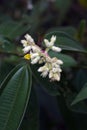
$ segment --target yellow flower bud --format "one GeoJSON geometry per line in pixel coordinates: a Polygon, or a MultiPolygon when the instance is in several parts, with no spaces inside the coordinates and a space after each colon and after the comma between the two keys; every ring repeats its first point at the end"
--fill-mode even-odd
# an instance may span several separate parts
{"type": "Polygon", "coordinates": [[[24,57],[24,59],[25,59],[29,60],[31,57],[31,55],[30,54],[26,54],[24,57]]]}

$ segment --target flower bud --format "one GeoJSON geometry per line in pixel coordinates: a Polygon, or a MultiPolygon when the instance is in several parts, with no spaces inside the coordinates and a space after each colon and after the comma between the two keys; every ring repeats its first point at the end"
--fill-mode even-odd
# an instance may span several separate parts
{"type": "Polygon", "coordinates": [[[31,46],[26,46],[26,47],[22,49],[24,53],[26,53],[30,51],[31,50],[31,46]]]}
{"type": "Polygon", "coordinates": [[[33,43],[34,43],[34,41],[32,37],[28,34],[26,34],[25,37],[28,42],[33,43]]]}
{"type": "Polygon", "coordinates": [[[39,56],[35,57],[37,58],[31,59],[31,64],[35,64],[39,61],[40,57],[39,56]]]}
{"type": "Polygon", "coordinates": [[[61,48],[54,46],[53,45],[51,49],[56,52],[61,52],[61,48]]]}

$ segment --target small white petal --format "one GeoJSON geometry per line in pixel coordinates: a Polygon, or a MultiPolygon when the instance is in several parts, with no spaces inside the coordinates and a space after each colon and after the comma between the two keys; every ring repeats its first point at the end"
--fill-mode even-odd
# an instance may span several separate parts
{"type": "Polygon", "coordinates": [[[33,43],[34,43],[34,41],[32,37],[28,34],[27,34],[24,36],[28,42],[33,43]]]}
{"type": "Polygon", "coordinates": [[[57,68],[58,70],[58,72],[62,72],[62,69],[61,68],[57,68]]]}
{"type": "Polygon", "coordinates": [[[53,76],[53,72],[51,70],[49,73],[49,78],[52,78],[53,76]]]}
{"type": "Polygon", "coordinates": [[[60,74],[55,74],[54,76],[54,80],[60,81],[60,74]]]}
{"type": "Polygon", "coordinates": [[[62,72],[62,70],[58,67],[59,68],[54,68],[52,69],[53,73],[62,72]]]}
{"type": "Polygon", "coordinates": [[[32,51],[35,52],[41,52],[41,49],[37,46],[32,46],[32,51]]]}
{"type": "Polygon", "coordinates": [[[39,61],[40,57],[39,56],[33,59],[31,59],[31,64],[35,64],[39,61]]]}
{"type": "Polygon", "coordinates": [[[59,59],[58,59],[56,63],[59,64],[63,64],[63,61],[59,59]]]}
{"type": "Polygon", "coordinates": [[[30,51],[31,50],[31,46],[26,46],[26,47],[22,49],[24,53],[26,53],[30,51]]]}
{"type": "Polygon", "coordinates": [[[41,75],[42,77],[46,77],[48,74],[48,70],[44,70],[46,71],[43,71],[41,75]]]}
{"type": "Polygon", "coordinates": [[[42,72],[46,70],[47,68],[45,65],[41,67],[38,69],[38,72],[42,72]]]}
{"type": "Polygon", "coordinates": [[[51,47],[52,46],[50,42],[46,39],[44,39],[44,40],[46,47],[51,47]]]}
{"type": "Polygon", "coordinates": [[[27,41],[25,40],[21,40],[21,42],[23,45],[23,47],[26,47],[27,45],[27,41]]]}
{"type": "Polygon", "coordinates": [[[56,52],[61,52],[61,48],[54,46],[52,46],[52,50],[56,52]]]}
{"type": "Polygon", "coordinates": [[[30,53],[31,57],[31,59],[35,58],[40,55],[37,53],[30,53]]]}
{"type": "Polygon", "coordinates": [[[59,67],[59,63],[58,65],[55,61],[53,64],[52,62],[52,67],[54,68],[58,68],[59,67]]]}
{"type": "Polygon", "coordinates": [[[55,43],[56,39],[56,36],[52,35],[51,40],[52,43],[55,43]]]}

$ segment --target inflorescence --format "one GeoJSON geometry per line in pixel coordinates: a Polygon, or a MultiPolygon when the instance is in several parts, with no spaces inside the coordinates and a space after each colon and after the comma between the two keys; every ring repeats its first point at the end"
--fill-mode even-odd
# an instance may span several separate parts
{"type": "Polygon", "coordinates": [[[26,38],[23,40],[21,40],[21,42],[23,46],[23,51],[25,55],[24,56],[25,59],[30,60],[31,60],[31,64],[37,64],[37,63],[41,64],[43,63],[44,65],[40,67],[40,68],[36,71],[41,72],[41,76],[44,77],[46,77],[48,74],[49,79],[52,81],[60,81],[60,75],[61,77],[60,73],[62,72],[60,65],[64,64],[63,63],[63,61],[55,57],[51,58],[48,53],[49,49],[50,50],[57,52],[61,52],[61,48],[54,46],[54,44],[56,40],[56,36],[53,35],[50,40],[50,41],[46,39],[44,39],[44,41],[46,48],[45,50],[42,50],[39,46],[35,44],[34,39],[28,34],[27,33],[24,37],[26,38]]]}

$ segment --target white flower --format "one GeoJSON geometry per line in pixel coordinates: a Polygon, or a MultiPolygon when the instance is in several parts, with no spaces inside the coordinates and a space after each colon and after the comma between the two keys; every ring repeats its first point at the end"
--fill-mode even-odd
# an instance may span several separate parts
{"type": "Polygon", "coordinates": [[[53,76],[53,72],[51,70],[49,73],[49,78],[51,79],[53,76]]]}
{"type": "Polygon", "coordinates": [[[48,75],[49,69],[46,64],[45,65],[39,68],[38,71],[38,72],[42,72],[41,75],[42,77],[46,77],[48,75]]]}
{"type": "Polygon", "coordinates": [[[53,45],[51,49],[56,52],[61,52],[61,48],[54,46],[53,45]]]}
{"type": "Polygon", "coordinates": [[[31,50],[31,46],[26,46],[26,47],[22,49],[24,53],[26,53],[30,51],[31,50]]]}
{"type": "Polygon", "coordinates": [[[53,73],[52,69],[49,73],[49,77],[51,80],[52,81],[59,81],[60,79],[60,73],[59,72],[55,73],[53,73]]]}
{"type": "Polygon", "coordinates": [[[56,61],[56,64],[62,65],[63,63],[63,61],[59,59],[56,61]]]}
{"type": "Polygon", "coordinates": [[[23,52],[26,53],[28,53],[23,57],[28,60],[31,59],[31,64],[41,63],[45,63],[45,65],[39,68],[38,71],[39,72],[41,72],[41,76],[44,77],[46,77],[48,75],[50,80],[53,81],[59,81],[60,79],[61,74],[62,70],[60,65],[64,64],[62,63],[64,62],[60,59],[59,59],[56,57],[51,58],[48,53],[48,52],[50,49],[56,52],[60,52],[61,50],[61,48],[54,46],[54,44],[56,40],[56,36],[53,35],[50,40],[50,41],[46,39],[44,39],[45,44],[46,46],[46,50],[42,50],[39,46],[35,44],[33,39],[30,35],[26,34],[25,36],[25,40],[21,40],[21,44],[22,42],[24,49],[23,47],[23,52]]]}
{"type": "Polygon", "coordinates": [[[54,46],[54,44],[56,40],[56,36],[52,35],[51,39],[50,40],[49,42],[47,39],[44,39],[44,42],[47,48],[51,49],[56,52],[60,52],[61,50],[61,48],[54,46]]]}
{"type": "Polygon", "coordinates": [[[21,44],[22,42],[24,49],[23,47],[23,52],[26,53],[30,51],[32,47],[33,44],[34,46],[34,41],[30,35],[26,34],[25,37],[26,40],[21,40],[21,44]]]}
{"type": "Polygon", "coordinates": [[[34,39],[28,34],[27,34],[24,36],[29,43],[34,43],[34,39]]]}
{"type": "Polygon", "coordinates": [[[57,65],[56,64],[58,65],[63,64],[63,61],[55,57],[51,58],[51,61],[53,65],[57,65]]]}
{"type": "Polygon", "coordinates": [[[48,75],[48,71],[43,71],[45,72],[42,72],[41,76],[44,77],[46,77],[48,75]]]}
{"type": "Polygon", "coordinates": [[[40,60],[40,56],[38,52],[34,52],[36,53],[30,51],[31,60],[31,64],[35,64],[40,60]]]}
{"type": "Polygon", "coordinates": [[[52,47],[54,44],[56,40],[56,36],[53,35],[51,38],[51,40],[49,41],[46,39],[44,39],[44,44],[45,42],[46,47],[52,47]]]}
{"type": "Polygon", "coordinates": [[[35,64],[40,60],[40,56],[36,56],[38,57],[31,59],[31,64],[35,64]]]}
{"type": "Polygon", "coordinates": [[[36,57],[40,55],[38,53],[34,53],[30,52],[31,58],[32,59],[36,58],[36,57]]]}
{"type": "Polygon", "coordinates": [[[39,48],[37,45],[32,45],[32,51],[35,52],[39,52],[37,53],[41,52],[40,46],[39,48]]]}
{"type": "Polygon", "coordinates": [[[25,40],[21,40],[21,42],[24,48],[25,47],[27,46],[27,41],[25,40]]]}
{"type": "Polygon", "coordinates": [[[46,39],[44,39],[44,44],[45,42],[46,47],[48,47],[52,46],[48,40],[46,39]]]}
{"type": "Polygon", "coordinates": [[[62,72],[62,69],[61,71],[60,67],[56,68],[53,68],[52,71],[53,73],[62,72]]]}
{"type": "Polygon", "coordinates": [[[38,72],[42,72],[46,70],[48,70],[47,65],[45,65],[41,67],[38,69],[38,72]]]}
{"type": "Polygon", "coordinates": [[[60,73],[57,74],[56,72],[52,78],[52,81],[56,81],[54,80],[59,81],[60,81],[60,73]]]}
{"type": "Polygon", "coordinates": [[[51,40],[52,41],[50,41],[53,46],[56,40],[56,36],[52,35],[51,40]]]}

